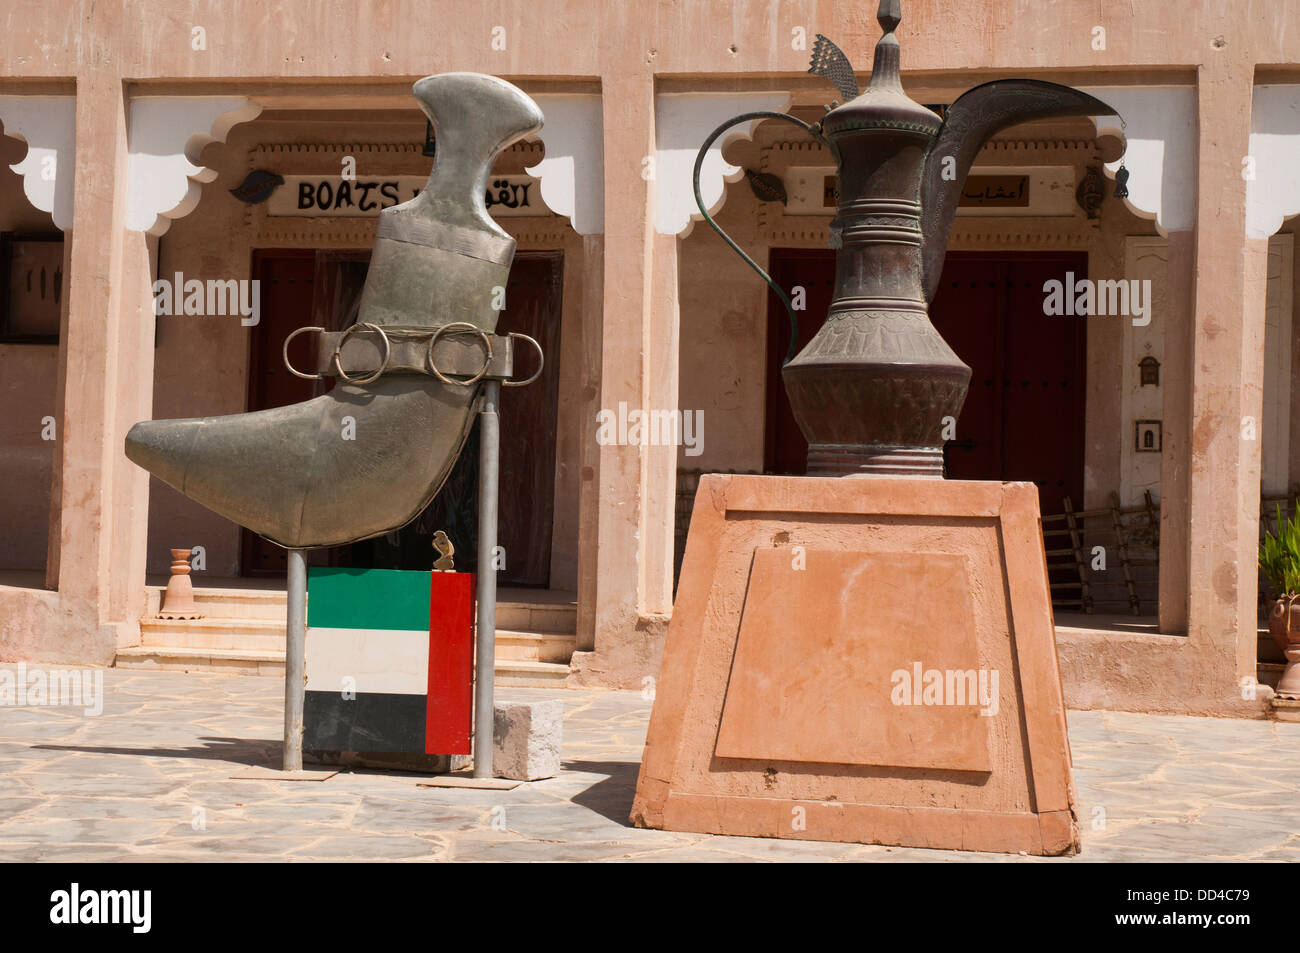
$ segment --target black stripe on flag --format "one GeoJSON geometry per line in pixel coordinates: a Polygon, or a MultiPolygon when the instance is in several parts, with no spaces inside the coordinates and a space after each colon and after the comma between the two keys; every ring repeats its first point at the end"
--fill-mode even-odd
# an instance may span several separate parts
{"type": "Polygon", "coordinates": [[[341,692],[306,691],[304,706],[304,749],[314,751],[348,751],[382,753],[425,753],[426,695],[358,693],[346,700],[341,692]]]}

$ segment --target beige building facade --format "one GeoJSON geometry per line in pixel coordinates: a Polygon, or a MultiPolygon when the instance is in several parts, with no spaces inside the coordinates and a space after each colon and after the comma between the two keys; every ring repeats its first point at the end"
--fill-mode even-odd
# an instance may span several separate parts
{"type": "MultiPolygon", "coordinates": [[[[122,438],[137,420],[236,413],[312,396],[278,364],[285,333],[302,325],[347,326],[381,206],[410,196],[431,164],[410,83],[425,74],[461,70],[498,74],[534,96],[547,119],[540,136],[510,148],[493,171],[493,213],[519,244],[505,315],[544,341],[546,375],[503,409],[505,585],[577,604],[571,681],[641,688],[657,675],[691,491],[700,472],[800,473],[802,448],[778,381],[790,331],[769,290],[699,218],[689,177],[699,144],[725,119],[752,110],[789,111],[812,123],[837,93],[806,68],[816,34],[831,36],[864,72],[878,34],[873,4],[840,2],[518,3],[420,2],[122,3],[10,1],[10,29],[0,42],[0,225],[7,277],[0,374],[6,409],[0,428],[0,659],[106,664],[140,643],[148,580],[167,573],[171,548],[203,548],[195,581],[275,580],[277,553],[127,462],[122,438]],[[624,424],[634,411],[674,413],[679,441],[636,441],[624,424]],[[213,303],[208,283],[258,282],[258,320],[213,303]],[[169,313],[156,314],[159,281],[177,286],[169,313]],[[186,314],[187,280],[204,290],[186,314]]],[[[1123,115],[1044,122],[1006,129],[979,154],[957,218],[933,320],[974,372],[971,394],[947,449],[950,477],[1038,482],[1069,705],[1261,716],[1277,664],[1259,638],[1261,594],[1255,559],[1262,511],[1293,504],[1300,468],[1294,216],[1300,215],[1300,37],[1287,30],[1300,11],[1294,0],[1042,4],[1003,0],[907,0],[900,35],[908,94],[940,111],[968,88],[1001,76],[1034,77],[1084,87],[1123,115]],[[1107,313],[1053,313],[1050,283],[1097,282],[1107,313]],[[1121,155],[1129,196],[1113,197],[1121,155]]],[[[835,163],[792,125],[761,120],[720,141],[705,161],[701,192],[720,225],[802,302],[801,341],[823,320],[834,262],[827,246],[835,163]]],[[[409,565],[411,538],[397,535],[363,550],[317,557],[345,565],[409,565]]]]}

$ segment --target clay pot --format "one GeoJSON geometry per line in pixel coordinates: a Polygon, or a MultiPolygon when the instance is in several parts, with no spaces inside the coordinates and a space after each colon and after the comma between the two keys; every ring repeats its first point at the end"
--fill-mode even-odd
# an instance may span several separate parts
{"type": "Polygon", "coordinates": [[[1269,617],[1269,633],[1286,658],[1287,664],[1276,690],[1279,696],[1300,700],[1300,663],[1300,630],[1300,595],[1287,595],[1275,601],[1269,617]]]}
{"type": "Polygon", "coordinates": [[[202,613],[198,611],[194,598],[192,582],[190,578],[191,567],[189,561],[191,549],[173,549],[169,551],[172,557],[171,576],[163,596],[162,605],[158,614],[161,619],[193,619],[202,618],[202,613]]]}

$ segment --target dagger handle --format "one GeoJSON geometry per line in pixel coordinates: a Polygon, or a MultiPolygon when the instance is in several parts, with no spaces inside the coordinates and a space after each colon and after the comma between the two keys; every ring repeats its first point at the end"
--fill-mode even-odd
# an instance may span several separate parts
{"type": "Polygon", "coordinates": [[[541,128],[543,117],[536,103],[516,87],[498,78],[476,73],[448,73],[423,78],[414,84],[413,94],[433,126],[437,144],[437,155],[424,194],[438,209],[440,219],[455,221],[457,213],[472,209],[480,221],[488,221],[484,196],[493,163],[500,152],[515,142],[541,128]]]}

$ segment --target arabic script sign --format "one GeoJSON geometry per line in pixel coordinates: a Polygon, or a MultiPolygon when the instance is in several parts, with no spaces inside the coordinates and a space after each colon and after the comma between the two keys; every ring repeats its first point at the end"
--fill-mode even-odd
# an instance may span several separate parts
{"type": "MultiPolygon", "coordinates": [[[[414,198],[425,187],[427,176],[357,177],[345,180],[341,175],[286,175],[284,184],[276,189],[266,202],[267,214],[271,216],[307,217],[376,217],[381,210],[414,198]]],[[[499,175],[489,179],[484,199],[489,213],[496,217],[536,216],[551,214],[541,200],[539,179],[524,175],[499,175]]]]}
{"type": "Polygon", "coordinates": [[[959,207],[1028,207],[1030,203],[1029,175],[992,175],[970,174],[964,184],[959,201],[959,207]]]}
{"type": "MultiPolygon", "coordinates": [[[[1012,217],[1021,216],[1065,217],[1082,216],[1074,197],[1076,185],[1074,168],[1069,166],[1021,166],[1017,167],[978,167],[968,176],[959,199],[958,216],[1012,217]]],[[[835,168],[826,166],[793,166],[781,175],[789,198],[783,211],[785,215],[833,215],[838,201],[838,182],[835,168]]]]}

